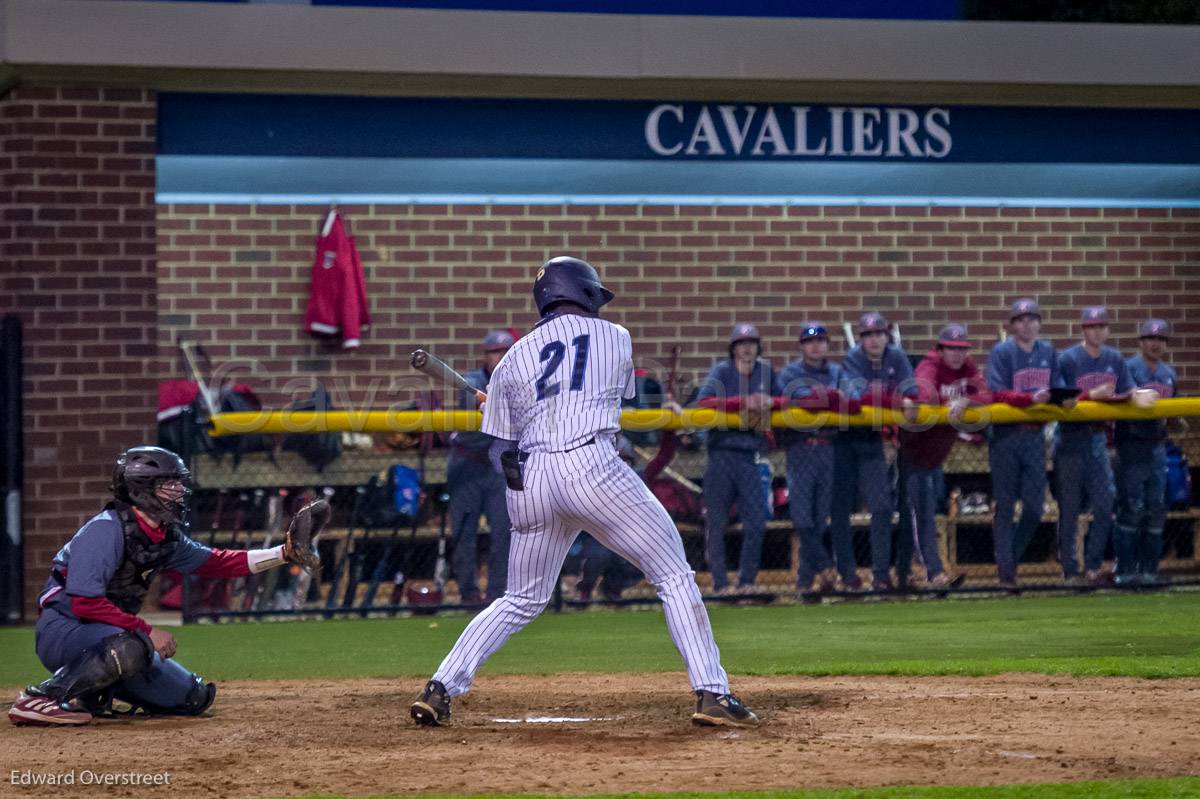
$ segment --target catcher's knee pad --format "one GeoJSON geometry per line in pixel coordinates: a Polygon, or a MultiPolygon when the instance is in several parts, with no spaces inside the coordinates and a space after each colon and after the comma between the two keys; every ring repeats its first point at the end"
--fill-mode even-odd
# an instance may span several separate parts
{"type": "Polygon", "coordinates": [[[125,631],[106,638],[86,649],[66,665],[59,669],[47,680],[32,689],[37,692],[61,701],[68,701],[83,696],[101,692],[116,683],[134,676],[151,664],[154,650],[148,636],[139,631],[125,631]]]}

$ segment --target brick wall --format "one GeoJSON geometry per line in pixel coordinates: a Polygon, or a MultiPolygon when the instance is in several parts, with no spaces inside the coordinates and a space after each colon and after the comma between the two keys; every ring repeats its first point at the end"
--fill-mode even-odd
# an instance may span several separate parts
{"type": "Polygon", "coordinates": [[[57,88],[18,88],[0,99],[0,247],[4,253],[0,313],[16,312],[24,323],[24,368],[26,595],[31,598],[43,581],[52,554],[80,523],[100,507],[116,453],[151,436],[156,405],[155,213],[154,196],[155,99],[145,91],[57,88]]]}
{"type": "Polygon", "coordinates": [[[857,318],[863,309],[879,309],[900,325],[907,347],[922,351],[947,319],[966,323],[978,343],[989,347],[1012,299],[1026,294],[1040,297],[1046,318],[1044,333],[1062,346],[1075,340],[1080,306],[1105,302],[1114,317],[1114,344],[1127,351],[1135,345],[1135,325],[1153,313],[1175,325],[1174,358],[1187,391],[1200,391],[1200,210],[1143,209],[580,206],[344,206],[363,258],[375,327],[357,352],[346,353],[301,332],[314,239],[326,207],[173,205],[158,209],[160,341],[165,350],[183,329],[208,339],[214,360],[251,359],[259,370],[255,384],[269,403],[283,402],[286,381],[298,375],[318,375],[350,401],[383,407],[407,394],[383,391],[386,376],[411,376],[406,357],[415,346],[431,347],[461,367],[474,364],[477,343],[489,328],[514,325],[526,330],[534,320],[529,289],[536,268],[549,254],[577,253],[591,260],[617,295],[607,315],[631,329],[639,359],[664,361],[673,343],[681,343],[683,376],[698,378],[725,349],[725,337],[734,321],[754,321],[765,336],[765,353],[779,364],[795,354],[794,338],[801,319],[813,317],[839,329],[833,350],[841,351],[840,322],[857,318]]]}

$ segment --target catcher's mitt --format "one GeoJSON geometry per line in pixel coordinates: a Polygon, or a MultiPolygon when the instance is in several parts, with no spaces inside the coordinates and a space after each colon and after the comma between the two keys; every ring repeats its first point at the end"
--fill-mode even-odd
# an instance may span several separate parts
{"type": "Polygon", "coordinates": [[[331,507],[326,499],[318,499],[300,508],[294,515],[286,535],[284,550],[284,558],[289,562],[310,570],[316,569],[320,564],[320,559],[313,546],[313,542],[331,518],[331,507]]]}

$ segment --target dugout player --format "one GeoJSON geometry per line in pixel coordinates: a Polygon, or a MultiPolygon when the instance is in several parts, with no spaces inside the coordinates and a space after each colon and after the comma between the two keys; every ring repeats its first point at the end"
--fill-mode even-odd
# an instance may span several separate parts
{"type": "Polygon", "coordinates": [[[707,460],[703,483],[703,495],[706,519],[707,557],[715,593],[731,594],[726,567],[726,535],[731,513],[735,500],[742,529],[742,540],[736,593],[753,593],[760,564],[763,539],[767,521],[767,510],[760,467],[760,452],[768,445],[767,432],[761,424],[765,416],[768,422],[773,403],[771,398],[780,394],[776,373],[771,363],[761,357],[761,336],[753,324],[739,323],[732,328],[728,344],[728,357],[717,360],[700,386],[696,404],[700,407],[712,407],[732,412],[744,412],[745,429],[730,430],[712,429],[707,434],[707,460]]]}
{"type": "MultiPolygon", "coordinates": [[[[1116,424],[1115,438],[1118,456],[1119,505],[1115,533],[1117,560],[1116,580],[1118,584],[1151,583],[1156,581],[1159,560],[1161,556],[1165,517],[1167,420],[1120,422],[1116,424]]],[[[1139,327],[1139,353],[1126,361],[1131,380],[1139,388],[1153,389],[1161,399],[1173,397],[1177,392],[1176,373],[1165,360],[1169,341],[1169,326],[1163,319],[1149,319],[1139,327]]]]}
{"type": "MultiPolygon", "coordinates": [[[[492,468],[487,454],[493,438],[481,432],[455,432],[450,439],[450,450],[447,462],[447,486],[449,494],[449,510],[454,538],[453,568],[463,604],[468,606],[485,604],[503,594],[506,584],[510,525],[505,498],[504,478],[492,468]],[[484,514],[487,518],[490,532],[486,596],[481,602],[477,580],[477,538],[480,519],[484,514]]],[[[512,335],[503,329],[488,332],[483,342],[484,365],[462,376],[474,388],[486,392],[492,374],[503,356],[514,343],[512,335]]],[[[478,407],[474,392],[461,391],[458,404],[461,410],[474,410],[478,407]]]]}
{"type": "Polygon", "coordinates": [[[591,266],[580,259],[562,255],[547,262],[538,273],[532,291],[541,321],[509,350],[493,373],[481,430],[499,440],[491,449],[506,478],[508,507],[513,526],[507,591],[471,621],[409,710],[418,725],[438,725],[449,719],[451,698],[466,693],[486,659],[543,611],[553,594],[566,554],[582,528],[643,571],[663,602],[668,630],[684,661],[697,701],[692,720],[699,725],[757,726],[758,718],[731,694],[705,608],[674,522],[643,481],[622,459],[615,446],[622,397],[632,397],[635,388],[630,334],[625,328],[599,318],[600,308],[614,298],[591,266]]]}
{"type": "MultiPolygon", "coordinates": [[[[786,456],[789,511],[800,546],[796,588],[801,592],[825,592],[835,589],[837,573],[834,569],[834,559],[825,543],[825,531],[831,508],[833,480],[835,428],[824,427],[814,430],[780,430],[779,435],[786,456]]],[[[801,357],[786,366],[779,377],[782,395],[787,401],[816,401],[828,408],[837,407],[843,372],[841,366],[828,358],[829,336],[826,328],[821,322],[809,321],[802,325],[799,337],[801,357]]],[[[857,580],[853,550],[844,547],[836,553],[838,567],[847,583],[857,580]]]]}
{"type": "Polygon", "coordinates": [[[82,526],[54,557],[50,576],[39,598],[40,616],[36,626],[36,655],[53,676],[21,692],[8,714],[14,725],[85,725],[96,715],[111,714],[114,698],[150,715],[199,715],[213,703],[217,688],[175,661],[176,642],[168,631],[152,627],[137,615],[155,575],[164,568],[211,578],[232,578],[262,572],[287,562],[312,567],[316,560],[307,546],[294,546],[291,529],[284,545],[258,550],[213,550],[189,538],[185,523],[191,491],[189,470],[176,454],[158,447],[144,446],[128,449],[117,461],[112,480],[112,501],[82,526]]]}
{"type": "MultiPolygon", "coordinates": [[[[993,524],[994,549],[999,581],[1002,587],[1012,590],[1016,588],[1017,567],[1042,517],[1046,491],[1045,442],[1041,423],[993,425],[990,429],[989,458],[995,508],[993,524]],[[1018,495],[1023,504],[1021,517],[1014,531],[1013,512],[1018,495]]],[[[1009,318],[1009,338],[993,347],[988,357],[987,380],[989,389],[995,392],[1017,391],[1031,395],[1033,404],[1044,403],[1051,398],[1050,387],[1064,387],[1056,351],[1050,343],[1038,338],[1042,319],[1037,300],[1022,297],[1013,303],[1009,318]]]]}
{"type": "MultiPolygon", "coordinates": [[[[831,533],[835,550],[853,551],[853,533],[849,521],[858,501],[864,501],[870,514],[870,541],[874,591],[892,591],[895,587],[890,575],[892,552],[894,497],[881,431],[863,426],[840,431],[835,440],[834,463],[834,485],[831,513],[831,533]]],[[[911,363],[904,351],[890,340],[888,321],[879,313],[869,312],[862,315],[858,325],[859,343],[850,350],[843,362],[845,390],[849,397],[865,404],[890,405],[898,392],[915,395],[911,363]]],[[[849,583],[843,571],[843,581],[848,591],[862,588],[856,575],[849,583]]]]}
{"type": "MultiPolygon", "coordinates": [[[[936,519],[938,473],[958,437],[958,429],[951,424],[934,426],[921,430],[902,429],[900,437],[899,470],[905,503],[901,510],[901,531],[915,530],[915,535],[927,573],[927,586],[935,589],[959,586],[964,574],[953,575],[945,572],[939,555],[936,519]]],[[[917,401],[924,404],[947,406],[951,422],[958,422],[969,404],[986,404],[998,400],[1021,408],[1031,404],[1030,395],[1019,392],[991,392],[970,355],[971,344],[965,326],[949,323],[940,331],[935,345],[915,368],[914,377],[919,393],[917,401]]],[[[905,408],[915,408],[913,400],[905,398],[905,408]]]]}
{"type": "MultiPolygon", "coordinates": [[[[1115,488],[1112,468],[1107,449],[1107,423],[1063,422],[1058,425],[1055,438],[1054,463],[1059,509],[1058,536],[1060,561],[1067,583],[1078,582],[1077,528],[1084,497],[1090,501],[1092,517],[1085,545],[1084,562],[1084,583],[1095,585],[1105,582],[1107,578],[1101,567],[1112,529],[1115,488]]],[[[1107,312],[1104,307],[1094,306],[1083,309],[1081,320],[1083,341],[1062,352],[1059,359],[1064,386],[1080,389],[1080,399],[1108,400],[1127,395],[1133,387],[1125,361],[1116,349],[1105,346],[1109,331],[1107,312]]]]}

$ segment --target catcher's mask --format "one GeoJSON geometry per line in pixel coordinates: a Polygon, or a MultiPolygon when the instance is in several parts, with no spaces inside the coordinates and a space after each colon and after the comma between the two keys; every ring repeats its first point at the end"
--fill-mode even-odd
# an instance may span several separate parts
{"type": "Polygon", "coordinates": [[[112,477],[112,492],[115,499],[136,507],[159,524],[181,524],[186,517],[192,492],[191,472],[181,458],[169,450],[152,446],[142,446],[129,449],[118,458],[112,477]]]}

